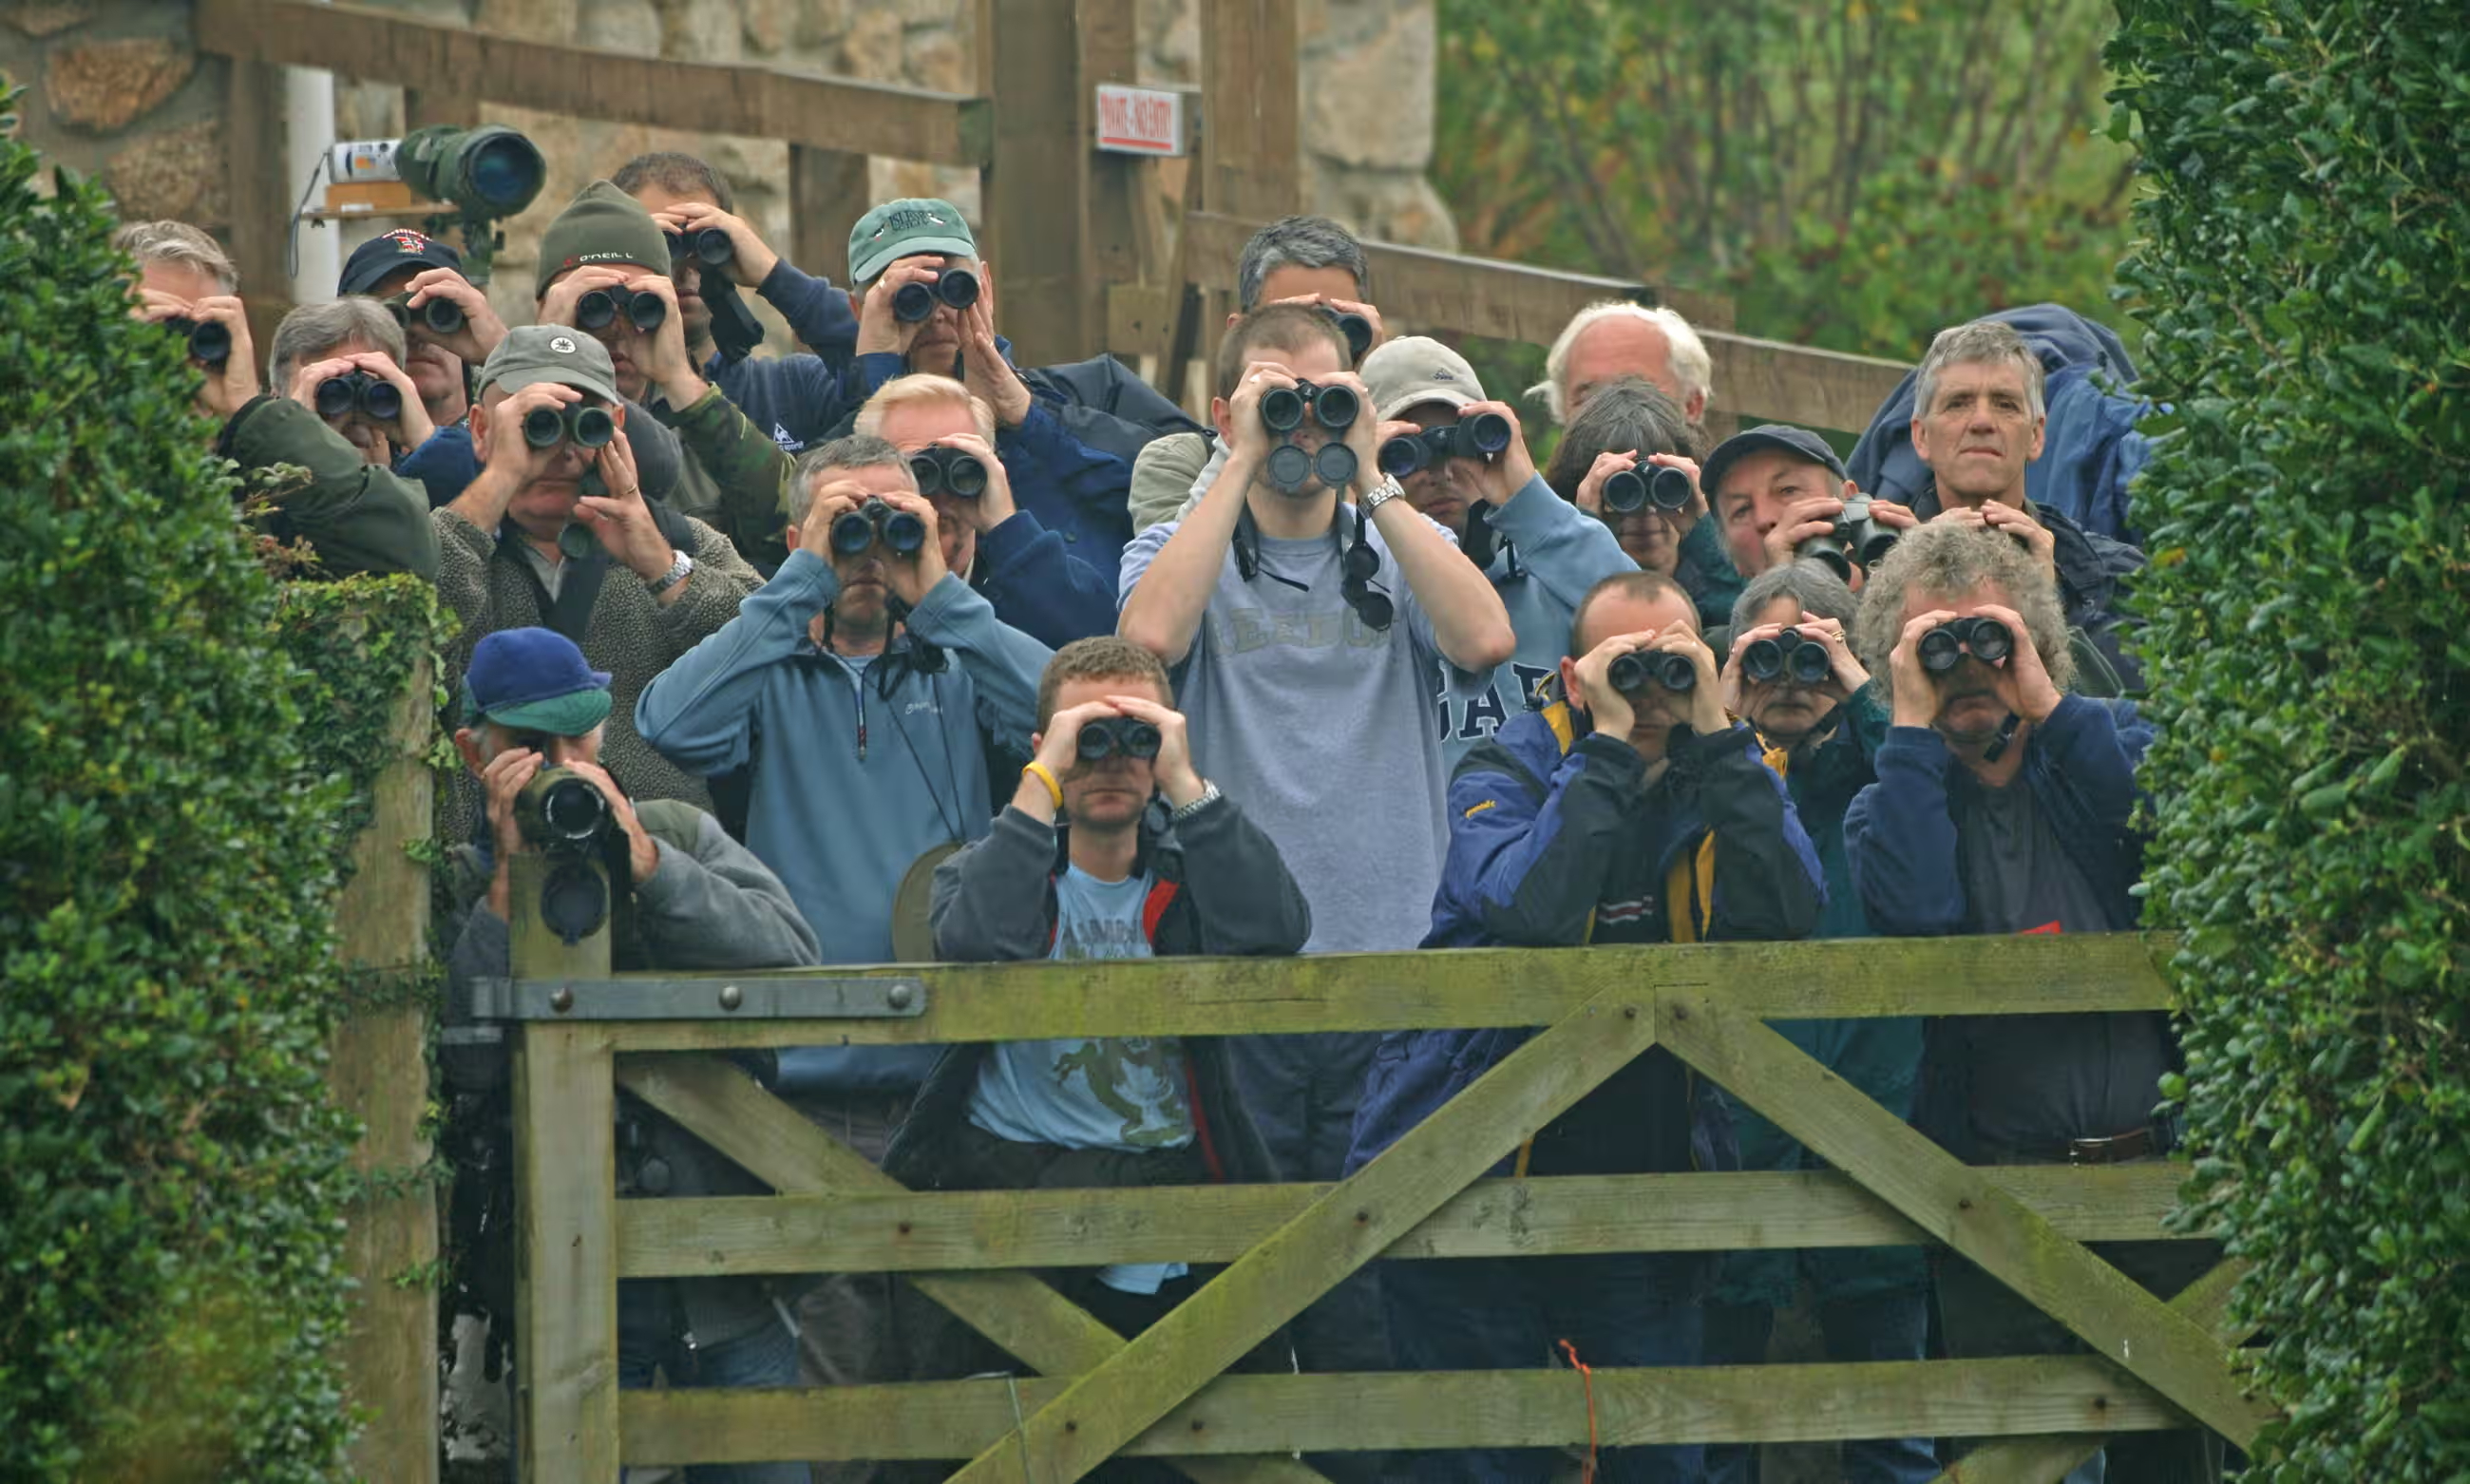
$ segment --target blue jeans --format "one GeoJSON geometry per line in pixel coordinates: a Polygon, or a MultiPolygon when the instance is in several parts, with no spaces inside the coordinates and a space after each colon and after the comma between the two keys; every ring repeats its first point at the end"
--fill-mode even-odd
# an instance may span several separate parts
{"type": "MultiPolygon", "coordinates": [[[[1473,1259],[1386,1263],[1381,1276],[1391,1335],[1402,1368],[1420,1371],[1545,1368],[1564,1362],[1557,1342],[1568,1338],[1588,1367],[1692,1366],[1703,1363],[1700,1295],[1709,1265],[1704,1256],[1622,1254],[1515,1260],[1473,1259]]],[[[1546,1484],[1565,1455],[1556,1449],[1488,1449],[1405,1454],[1396,1476],[1433,1484],[1546,1484]]],[[[1700,1445],[1671,1445],[1603,1449],[1596,1476],[1606,1484],[1694,1484],[1703,1477],[1700,1445]]]]}
{"type": "MultiPolygon", "coordinates": [[[[767,1322],[750,1333],[716,1345],[689,1345],[673,1291],[674,1280],[637,1280],[619,1284],[619,1384],[622,1390],[648,1388],[657,1370],[664,1373],[670,1385],[677,1388],[794,1386],[799,1380],[797,1343],[785,1326],[767,1322]]],[[[685,1471],[689,1484],[807,1484],[808,1465],[803,1462],[692,1465],[685,1471]]]]}
{"type": "MultiPolygon", "coordinates": [[[[1912,1287],[1832,1299],[1821,1291],[1816,1308],[1827,1359],[1837,1363],[1923,1359],[1927,1327],[1927,1293],[1912,1287]]],[[[1841,1446],[1841,1477],[1847,1484],[1925,1484],[1940,1473],[1931,1438],[1910,1437],[1846,1441],[1841,1446]]],[[[1764,1304],[1710,1304],[1706,1323],[1706,1363],[1715,1365],[1763,1365],[1776,1310],[1764,1304]]],[[[1759,1476],[1756,1445],[1719,1443],[1706,1448],[1708,1484],[1755,1484],[1759,1476]]]]}

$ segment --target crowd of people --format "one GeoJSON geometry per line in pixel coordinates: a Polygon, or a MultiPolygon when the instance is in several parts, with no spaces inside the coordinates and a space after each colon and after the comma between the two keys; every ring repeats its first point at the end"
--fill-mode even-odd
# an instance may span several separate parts
{"type": "MultiPolygon", "coordinates": [[[[649,153],[578,194],[542,238],[533,325],[505,325],[446,243],[394,230],[352,253],[332,302],[293,310],[258,358],[229,261],[204,234],[172,221],[127,225],[139,315],[188,333],[224,455],[309,473],[252,518],[317,553],[322,570],[430,576],[456,616],[454,735],[469,774],[440,814],[456,864],[450,1032],[474,981],[506,974],[519,800],[544,768],[568,768],[606,796],[631,879],[618,967],[711,971],[935,958],[962,962],[2126,930],[2142,846],[2134,768],[2149,740],[2119,597],[2141,563],[2119,499],[2060,506],[2035,490],[2101,482],[2045,467],[2048,378],[2073,368],[2046,308],[1946,328],[1851,461],[1897,479],[1867,490],[1826,437],[1775,424],[1711,440],[1712,358],[1671,310],[1607,302],[1573,318],[1528,399],[1495,395],[1449,344],[1386,331],[1363,247],[1326,219],[1278,220],[1245,247],[1203,428],[1111,359],[1023,369],[998,330],[999,288],[962,213],[944,200],[888,200],[856,223],[841,288],[791,266],[734,213],[727,181],[691,155],[649,153]],[[759,358],[711,307],[741,289],[776,307],[806,349],[759,358]],[[1539,470],[1518,405],[1540,402],[1561,434],[1539,470]]],[[[1337,1179],[1376,1157],[1532,1033],[1492,1031],[791,1049],[762,1072],[804,1115],[916,1189],[1079,1188],[1337,1179]]],[[[1323,1371],[1753,1364],[1804,1285],[1831,1359],[2057,1353],[2075,1341],[1961,1258],[1891,1248],[1381,1264],[1315,1304],[1255,1363],[1323,1371]]],[[[1776,1028],[1883,1105],[1975,1164],[2102,1164],[2161,1157],[2173,1142],[2155,1106],[2175,1048],[2159,1013],[1798,1021],[1776,1028]]],[[[619,1286],[621,1383],[755,1386],[964,1377],[1013,1364],[887,1276],[641,1281],[619,1286]]],[[[1809,1153],[1658,1049],[1538,1130],[1504,1174],[1806,1169],[1809,1153]]],[[[752,1177],[631,1101],[621,1109],[620,1189],[631,1195],[754,1193],[752,1177]]],[[[1155,1262],[1054,1274],[1066,1294],[1123,1333],[1154,1322],[1208,1275],[1155,1262]]],[[[1480,1450],[1316,1458],[1334,1479],[1547,1480],[1556,1454],[1480,1450]]],[[[2119,1443],[2071,1478],[2216,1478],[2218,1442],[2192,1430],[2119,1443]]],[[[1607,1449],[1605,1480],[1751,1480],[1750,1448],[1607,1449]]],[[[1941,1467],[1932,1438],[1846,1444],[1847,1480],[1917,1484],[1941,1467]]],[[[2192,1279],[2201,1243],[2104,1249],[2158,1293],[2192,1279]]],[[[697,1480],[804,1480],[803,1464],[698,1467],[697,1480]]],[[[485,1056],[449,1066],[476,1097],[503,1076],[485,1056]]],[[[813,1468],[817,1479],[894,1477],[857,1462],[813,1468]]]]}

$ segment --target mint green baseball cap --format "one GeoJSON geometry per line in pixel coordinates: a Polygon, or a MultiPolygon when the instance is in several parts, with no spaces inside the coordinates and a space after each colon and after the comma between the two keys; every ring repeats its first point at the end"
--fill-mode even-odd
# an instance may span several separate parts
{"type": "Polygon", "coordinates": [[[850,240],[850,271],[851,284],[871,284],[894,262],[906,256],[943,254],[977,258],[978,248],[966,219],[950,202],[935,198],[899,198],[875,206],[858,220],[850,240]]]}

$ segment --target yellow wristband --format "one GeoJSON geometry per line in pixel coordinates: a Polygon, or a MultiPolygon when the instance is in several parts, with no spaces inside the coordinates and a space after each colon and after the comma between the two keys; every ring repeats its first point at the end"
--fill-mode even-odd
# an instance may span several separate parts
{"type": "Polygon", "coordinates": [[[1045,787],[1050,797],[1052,806],[1060,813],[1063,800],[1062,792],[1059,782],[1050,770],[1041,762],[1033,761],[1023,768],[1024,776],[1037,777],[1045,787]]]}

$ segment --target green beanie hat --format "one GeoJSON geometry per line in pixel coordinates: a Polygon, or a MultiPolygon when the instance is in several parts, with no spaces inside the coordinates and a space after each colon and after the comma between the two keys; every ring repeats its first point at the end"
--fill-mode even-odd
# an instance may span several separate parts
{"type": "Polygon", "coordinates": [[[544,297],[556,274],[579,266],[631,264],[667,273],[672,266],[665,234],[641,204],[606,179],[593,181],[554,219],[543,235],[537,267],[535,298],[544,297]]]}

